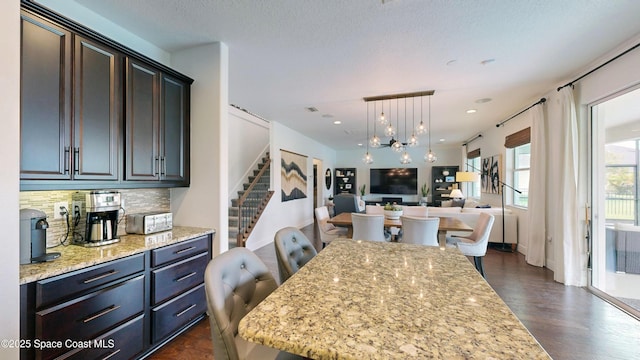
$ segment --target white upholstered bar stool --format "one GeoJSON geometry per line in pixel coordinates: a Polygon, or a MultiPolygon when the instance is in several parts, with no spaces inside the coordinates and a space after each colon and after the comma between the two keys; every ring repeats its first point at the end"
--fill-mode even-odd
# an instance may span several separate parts
{"type": "Polygon", "coordinates": [[[323,247],[329,244],[333,240],[339,237],[347,237],[348,229],[344,227],[337,227],[332,224],[326,221],[330,218],[327,206],[323,206],[321,207],[315,208],[315,215],[318,222],[318,226],[319,230],[320,238],[323,244],[323,247]]]}
{"type": "Polygon", "coordinates": [[[438,246],[438,228],[440,219],[437,217],[430,218],[426,217],[400,216],[403,228],[403,234],[400,242],[405,243],[418,244],[432,246],[438,246]]]}
{"type": "Polygon", "coordinates": [[[386,241],[390,241],[390,236],[386,236],[384,232],[384,215],[376,215],[352,213],[353,237],[351,237],[355,240],[386,241]]]}
{"type": "Polygon", "coordinates": [[[494,216],[487,213],[480,213],[473,232],[468,237],[446,237],[446,239],[448,244],[455,244],[464,255],[473,257],[475,266],[482,276],[485,277],[483,262],[483,258],[486,254],[490,232],[495,219],[494,216]]]}

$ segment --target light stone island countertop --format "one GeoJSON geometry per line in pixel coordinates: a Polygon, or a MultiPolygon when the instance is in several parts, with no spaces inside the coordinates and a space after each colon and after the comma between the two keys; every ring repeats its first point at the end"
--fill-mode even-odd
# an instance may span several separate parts
{"type": "Polygon", "coordinates": [[[344,240],[336,239],[244,317],[239,324],[239,334],[247,340],[315,359],[549,359],[548,354],[458,249],[396,243],[344,240]]]}
{"type": "Polygon", "coordinates": [[[114,244],[97,247],[86,247],[74,245],[63,246],[47,249],[47,252],[60,252],[61,256],[53,261],[42,263],[20,265],[20,285],[25,284],[76,270],[118,259],[153,249],[177,243],[209,234],[215,234],[215,230],[204,228],[175,226],[171,231],[146,235],[138,235],[128,234],[120,236],[120,242],[114,244]]]}

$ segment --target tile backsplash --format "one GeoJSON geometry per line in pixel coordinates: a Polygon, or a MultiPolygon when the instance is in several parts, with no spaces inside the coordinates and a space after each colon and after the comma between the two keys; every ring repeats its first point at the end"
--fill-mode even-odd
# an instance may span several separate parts
{"type": "MultiPolygon", "coordinates": [[[[59,191],[25,191],[20,193],[20,209],[36,209],[45,212],[49,226],[47,230],[47,247],[53,247],[58,245],[64,240],[67,233],[66,218],[54,219],[54,205],[58,202],[66,202],[71,207],[74,199],[84,198],[84,194],[89,193],[89,190],[74,191],[61,190],[59,191]]],[[[158,189],[124,189],[118,190],[121,194],[121,198],[124,203],[126,214],[130,214],[154,211],[170,211],[170,189],[164,188],[158,189]]],[[[125,235],[126,220],[121,210],[119,215],[122,220],[118,223],[118,235],[125,235]]],[[[83,216],[78,226],[84,228],[85,224],[85,210],[83,206],[82,212],[83,216]]],[[[73,218],[69,217],[70,226],[73,227],[73,218]]],[[[74,212],[70,209],[70,213],[74,212]]],[[[69,234],[69,238],[73,235],[69,234]]]]}

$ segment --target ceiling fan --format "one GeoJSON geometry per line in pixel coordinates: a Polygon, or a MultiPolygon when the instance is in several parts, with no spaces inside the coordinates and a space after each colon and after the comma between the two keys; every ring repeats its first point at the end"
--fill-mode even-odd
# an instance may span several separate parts
{"type": "MultiPolygon", "coordinates": [[[[392,147],[394,143],[398,142],[400,140],[397,140],[393,137],[391,137],[391,138],[387,144],[380,144],[380,147],[392,147]]],[[[405,146],[408,144],[405,142],[400,142],[401,145],[405,146]]]]}

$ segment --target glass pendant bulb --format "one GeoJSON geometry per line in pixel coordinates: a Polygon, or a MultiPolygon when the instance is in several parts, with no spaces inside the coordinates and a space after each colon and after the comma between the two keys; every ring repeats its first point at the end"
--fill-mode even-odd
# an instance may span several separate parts
{"type": "Polygon", "coordinates": [[[391,146],[391,149],[396,152],[401,152],[405,149],[404,148],[403,144],[399,141],[395,141],[391,146]]]}
{"type": "Polygon", "coordinates": [[[408,138],[407,145],[410,147],[415,147],[419,145],[419,141],[416,135],[414,134],[413,133],[409,139],[408,138]]]}
{"type": "Polygon", "coordinates": [[[385,125],[387,124],[387,120],[385,116],[384,112],[381,112],[380,117],[378,119],[378,123],[381,125],[385,125]]]}
{"type": "Polygon", "coordinates": [[[432,163],[437,161],[437,157],[435,153],[433,153],[430,149],[429,151],[424,157],[425,162],[430,162],[432,163]]]}
{"type": "Polygon", "coordinates": [[[412,160],[408,152],[405,151],[402,155],[400,159],[401,164],[410,164],[412,160]]]}
{"type": "Polygon", "coordinates": [[[420,122],[416,127],[416,133],[419,135],[423,135],[427,133],[427,128],[424,123],[425,122],[421,121],[420,122]]]}
{"type": "Polygon", "coordinates": [[[391,137],[395,135],[396,134],[396,130],[395,129],[390,122],[385,129],[385,135],[389,137],[391,137]]]}
{"type": "Polygon", "coordinates": [[[369,143],[371,147],[376,148],[380,147],[381,144],[380,139],[377,135],[373,134],[375,135],[370,139],[369,143]]]}
{"type": "Polygon", "coordinates": [[[369,152],[367,151],[362,159],[363,163],[366,164],[372,164],[373,162],[373,158],[369,152]]]}

